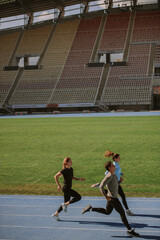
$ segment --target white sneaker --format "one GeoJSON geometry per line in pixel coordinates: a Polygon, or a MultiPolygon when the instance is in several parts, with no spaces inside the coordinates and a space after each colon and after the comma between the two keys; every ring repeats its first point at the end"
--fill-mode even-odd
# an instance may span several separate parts
{"type": "Polygon", "coordinates": [[[58,215],[54,214],[50,215],[54,218],[55,218],[56,221],[60,221],[60,219],[58,215]]]}
{"type": "Polygon", "coordinates": [[[130,216],[134,216],[135,214],[128,209],[126,210],[126,214],[130,216]]]}
{"type": "Polygon", "coordinates": [[[67,207],[65,203],[62,203],[62,208],[64,212],[67,212],[67,207]]]}

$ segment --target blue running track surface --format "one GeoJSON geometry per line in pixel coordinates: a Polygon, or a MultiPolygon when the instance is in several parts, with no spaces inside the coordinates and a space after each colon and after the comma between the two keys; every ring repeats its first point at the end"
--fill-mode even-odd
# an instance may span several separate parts
{"type": "MultiPolygon", "coordinates": [[[[0,240],[99,240],[111,240],[128,239],[133,238],[127,235],[125,226],[121,221],[119,214],[114,210],[109,216],[93,212],[88,212],[82,215],[81,212],[84,207],[89,204],[95,207],[106,207],[106,200],[102,197],[82,197],[82,200],[78,202],[68,206],[67,213],[63,212],[59,214],[61,221],[58,222],[51,216],[63,202],[63,197],[59,196],[34,196],[12,195],[0,195],[0,240]]],[[[136,216],[127,216],[128,220],[131,225],[141,236],[135,239],[147,239],[160,240],[160,198],[127,198],[128,204],[132,212],[134,212],[136,216]]]]}
{"type": "Polygon", "coordinates": [[[138,112],[110,112],[90,113],[84,113],[86,114],[80,113],[63,113],[55,115],[53,114],[44,114],[22,115],[14,115],[10,116],[0,115],[0,119],[7,118],[54,118],[71,117],[117,117],[140,116],[160,116],[160,111],[142,111],[138,112]]]}

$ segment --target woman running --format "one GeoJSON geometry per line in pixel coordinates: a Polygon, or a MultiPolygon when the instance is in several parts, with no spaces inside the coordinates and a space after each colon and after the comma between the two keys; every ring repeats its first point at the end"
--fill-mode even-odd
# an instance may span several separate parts
{"type": "Polygon", "coordinates": [[[58,186],[58,190],[60,191],[62,190],[64,194],[64,201],[58,209],[52,216],[53,217],[58,221],[60,221],[58,214],[63,210],[65,211],[63,212],[67,212],[67,207],[68,205],[78,201],[81,200],[81,196],[79,193],[72,189],[72,179],[77,180],[83,181],[86,179],[82,178],[78,178],[74,177],[73,173],[72,162],[71,158],[66,157],[63,162],[63,169],[56,174],[54,178],[58,186]],[[62,176],[63,174],[64,182],[63,187],[61,187],[61,186],[58,179],[62,176]],[[71,199],[69,198],[74,197],[71,199]]]}
{"type": "MultiPolygon", "coordinates": [[[[119,165],[120,159],[120,155],[116,153],[116,154],[110,151],[105,151],[107,152],[103,155],[106,157],[112,157],[113,163],[115,166],[115,173],[118,179],[118,193],[122,199],[123,204],[126,210],[126,214],[130,216],[132,216],[135,214],[129,209],[126,199],[125,194],[121,186],[122,185],[120,185],[123,180],[123,173],[122,175],[120,164],[119,165]]],[[[97,187],[101,184],[98,183],[96,184],[94,184],[90,187],[97,187]]],[[[107,171],[106,170],[105,175],[109,172],[107,171]]],[[[105,190],[106,192],[107,195],[107,190],[105,190]]]]}
{"type": "Polygon", "coordinates": [[[127,229],[127,234],[131,236],[139,236],[139,234],[135,232],[133,228],[131,228],[130,224],[129,224],[125,214],[125,212],[118,198],[118,186],[119,186],[117,177],[115,174],[115,167],[111,161],[110,161],[105,164],[105,167],[108,172],[104,179],[102,181],[99,188],[100,188],[101,193],[104,195],[107,201],[106,209],[104,208],[94,208],[90,205],[86,206],[82,211],[82,215],[83,214],[89,211],[93,211],[104,214],[108,215],[112,213],[113,208],[120,214],[122,222],[124,223],[127,229]],[[106,196],[106,192],[104,188],[105,184],[108,188],[108,191],[106,196]]]}

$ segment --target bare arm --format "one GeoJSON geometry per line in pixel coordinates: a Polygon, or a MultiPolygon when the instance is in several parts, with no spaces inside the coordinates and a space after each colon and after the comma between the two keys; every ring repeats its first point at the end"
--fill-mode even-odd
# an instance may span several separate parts
{"type": "Polygon", "coordinates": [[[74,177],[71,179],[78,181],[85,181],[85,178],[78,178],[74,177]]]}
{"type": "Polygon", "coordinates": [[[108,184],[110,180],[109,175],[106,175],[104,179],[102,181],[99,187],[100,190],[102,194],[103,194],[107,201],[110,201],[112,199],[110,197],[106,195],[104,188],[104,186],[108,184]]]}
{"type": "Polygon", "coordinates": [[[56,182],[58,186],[58,190],[61,190],[62,189],[58,179],[60,179],[58,178],[62,176],[62,174],[63,173],[59,172],[54,176],[56,182]]]}

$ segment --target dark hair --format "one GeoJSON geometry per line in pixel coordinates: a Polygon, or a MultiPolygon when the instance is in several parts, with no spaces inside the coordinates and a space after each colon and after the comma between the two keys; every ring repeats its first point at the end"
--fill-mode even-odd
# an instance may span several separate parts
{"type": "Polygon", "coordinates": [[[109,171],[110,166],[111,168],[111,163],[113,162],[109,161],[106,163],[105,163],[104,167],[105,165],[105,169],[109,171]]]}
{"type": "Polygon", "coordinates": [[[114,154],[112,158],[113,160],[117,159],[120,155],[118,154],[114,154]]]}

